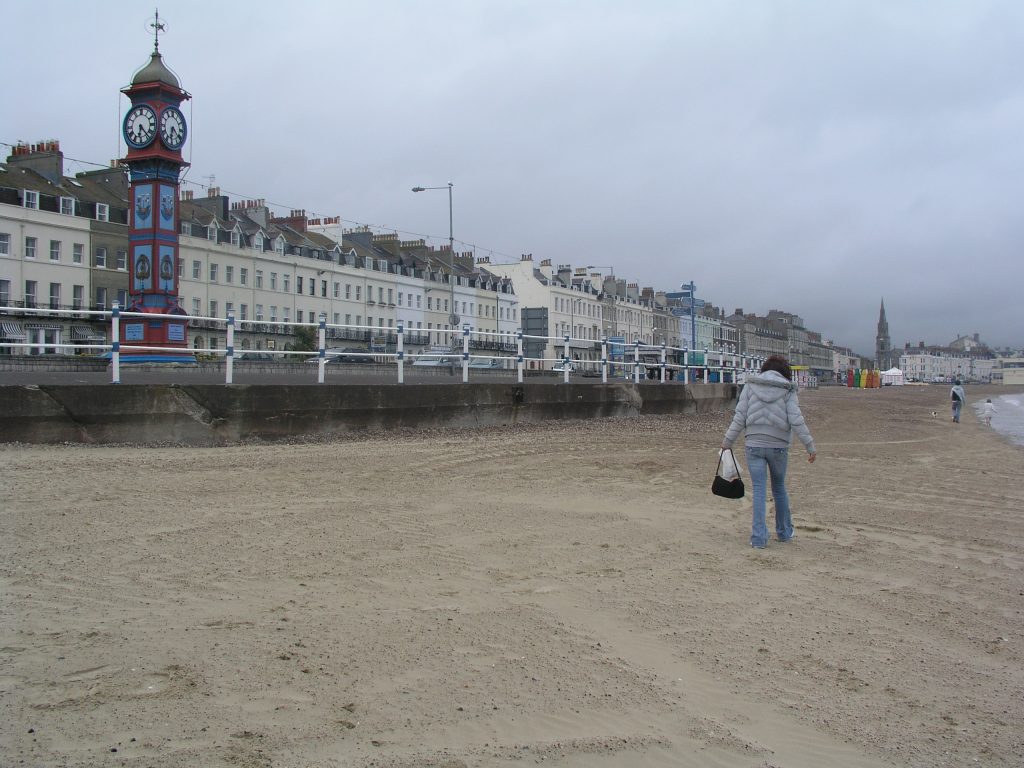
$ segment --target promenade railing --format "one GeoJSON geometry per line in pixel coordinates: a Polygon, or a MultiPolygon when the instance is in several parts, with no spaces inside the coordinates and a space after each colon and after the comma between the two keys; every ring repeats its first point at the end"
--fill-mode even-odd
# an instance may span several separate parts
{"type": "Polygon", "coordinates": [[[225,363],[225,384],[232,384],[239,355],[254,351],[284,360],[300,359],[316,363],[317,383],[325,383],[327,367],[339,353],[351,358],[364,357],[373,362],[396,363],[397,383],[405,383],[407,366],[414,367],[416,361],[438,361],[437,368],[447,367],[452,374],[461,367],[462,382],[469,382],[471,370],[514,372],[518,382],[537,374],[559,373],[566,384],[574,374],[601,379],[603,383],[614,379],[689,384],[742,382],[742,375],[758,371],[764,358],[730,352],[642,343],[638,338],[629,343],[603,337],[598,341],[574,337],[527,334],[520,329],[515,330],[514,356],[499,354],[499,350],[513,350],[509,332],[479,330],[465,324],[459,329],[407,329],[401,321],[397,326],[328,324],[323,314],[314,322],[236,318],[232,311],[224,318],[191,315],[126,312],[115,304],[110,310],[63,309],[18,307],[18,316],[39,315],[42,320],[35,325],[45,325],[45,319],[65,316],[79,320],[102,320],[108,327],[105,342],[99,343],[98,336],[80,341],[47,342],[0,338],[0,350],[24,350],[30,354],[84,352],[110,358],[112,383],[120,383],[123,366],[147,355],[204,355],[222,357],[225,363]],[[120,342],[122,321],[135,319],[186,322],[193,328],[224,329],[226,336],[225,348],[207,347],[172,348],[120,342]],[[289,329],[308,328],[316,332],[316,350],[236,349],[235,336],[239,328],[247,327],[258,333],[270,326],[283,335],[289,329]],[[346,348],[342,353],[327,346],[328,338],[355,340],[385,339],[385,345],[373,345],[364,352],[346,348]],[[560,357],[525,356],[524,346],[539,346],[563,350],[560,357]],[[598,359],[576,359],[570,351],[581,347],[599,352],[598,359]],[[448,346],[429,346],[431,335],[455,338],[448,346]],[[412,364],[407,346],[411,340],[414,347],[425,347],[414,352],[412,364]],[[479,354],[479,350],[495,350],[495,354],[479,354]],[[476,361],[491,361],[482,366],[472,364],[476,361]]]}

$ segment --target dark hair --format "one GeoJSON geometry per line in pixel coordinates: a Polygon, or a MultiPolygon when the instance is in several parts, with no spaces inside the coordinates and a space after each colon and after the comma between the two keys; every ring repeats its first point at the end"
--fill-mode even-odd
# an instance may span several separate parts
{"type": "Polygon", "coordinates": [[[779,373],[789,381],[792,381],[792,373],[790,365],[783,356],[773,355],[765,361],[761,368],[761,372],[774,371],[779,373]]]}

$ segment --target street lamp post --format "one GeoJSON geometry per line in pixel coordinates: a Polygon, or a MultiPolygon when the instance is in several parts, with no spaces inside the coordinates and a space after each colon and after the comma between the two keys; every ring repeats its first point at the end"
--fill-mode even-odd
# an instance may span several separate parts
{"type": "Polygon", "coordinates": [[[447,189],[449,200],[449,263],[450,307],[449,324],[454,330],[460,321],[456,309],[454,283],[454,248],[453,225],[453,182],[448,182],[446,186],[425,187],[421,186],[412,187],[412,192],[416,193],[429,190],[440,190],[447,189]]]}

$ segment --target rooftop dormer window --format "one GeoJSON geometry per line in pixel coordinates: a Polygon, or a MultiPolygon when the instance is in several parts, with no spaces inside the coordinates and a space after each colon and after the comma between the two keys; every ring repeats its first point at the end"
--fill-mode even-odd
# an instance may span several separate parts
{"type": "Polygon", "coordinates": [[[237,229],[231,232],[231,243],[233,246],[240,247],[241,243],[241,239],[240,234],[237,229]]]}
{"type": "Polygon", "coordinates": [[[30,209],[38,209],[39,205],[39,199],[38,192],[29,190],[25,190],[23,196],[23,207],[30,209]]]}
{"type": "Polygon", "coordinates": [[[96,220],[105,222],[109,221],[109,208],[108,204],[98,203],[96,205],[96,220]]]}
{"type": "Polygon", "coordinates": [[[262,234],[256,234],[253,239],[253,249],[259,251],[264,251],[264,238],[262,234]]]}
{"type": "Polygon", "coordinates": [[[74,215],[74,199],[70,197],[60,197],[60,212],[64,215],[74,215]]]}

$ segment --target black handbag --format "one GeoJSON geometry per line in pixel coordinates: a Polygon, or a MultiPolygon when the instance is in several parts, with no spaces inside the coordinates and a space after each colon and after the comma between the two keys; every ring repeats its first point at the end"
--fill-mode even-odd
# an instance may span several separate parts
{"type": "Polygon", "coordinates": [[[742,479],[739,475],[733,480],[726,480],[720,475],[721,470],[722,456],[726,450],[733,456],[733,462],[737,469],[737,474],[740,469],[731,450],[732,449],[724,449],[720,455],[715,477],[713,481],[711,489],[713,494],[722,497],[732,499],[737,499],[742,498],[745,494],[745,488],[742,479]]]}

